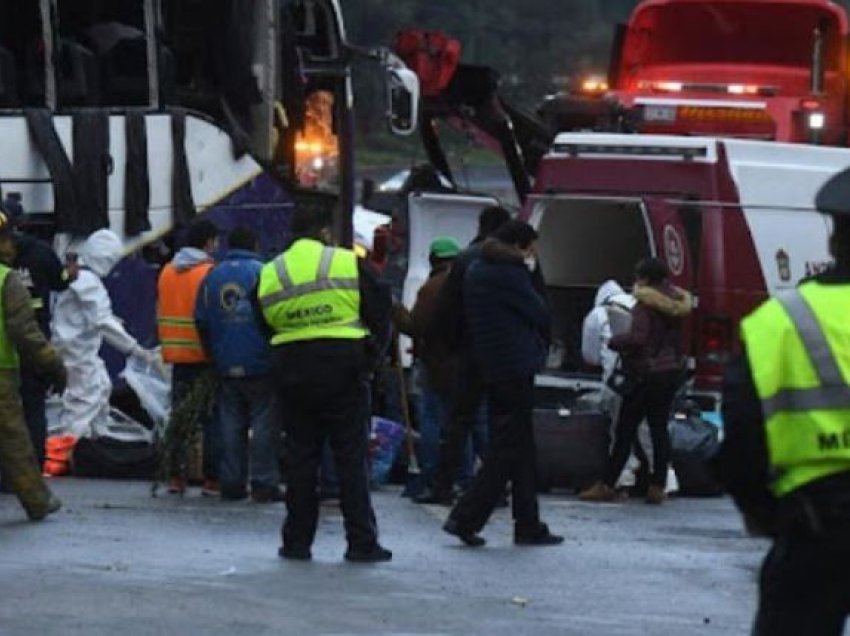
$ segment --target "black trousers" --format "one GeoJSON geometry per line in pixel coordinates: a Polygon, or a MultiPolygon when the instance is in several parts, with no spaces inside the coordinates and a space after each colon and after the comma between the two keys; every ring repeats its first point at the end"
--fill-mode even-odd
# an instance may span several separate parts
{"type": "Polygon", "coordinates": [[[610,486],[614,486],[636,442],[638,428],[645,417],[650,430],[653,448],[653,468],[650,480],[651,484],[663,487],[666,483],[671,451],[668,424],[673,402],[680,383],[681,375],[679,371],[664,372],[647,374],[642,382],[628,395],[623,398],[616,428],[614,444],[605,481],[610,486]]]}
{"type": "Polygon", "coordinates": [[[477,413],[485,394],[485,387],[477,366],[471,359],[471,355],[467,355],[462,362],[456,388],[451,397],[451,405],[448,419],[441,433],[438,462],[434,478],[433,491],[439,495],[447,495],[452,491],[456,477],[464,460],[467,443],[475,425],[477,413]]]}
{"type": "Polygon", "coordinates": [[[451,517],[456,520],[462,531],[476,533],[484,526],[504,493],[508,482],[512,483],[512,501],[516,535],[532,535],[538,532],[540,525],[539,510],[536,491],[536,450],[532,419],[534,396],[534,377],[521,377],[510,381],[487,384],[486,391],[488,401],[491,440],[481,468],[475,477],[471,486],[452,511],[451,517]]]}
{"type": "Polygon", "coordinates": [[[754,636],[793,636],[805,634],[815,636],[842,636],[847,615],[850,614],[850,540],[848,530],[833,538],[784,537],[777,539],[764,561],[761,572],[759,608],[753,632],[754,636]]]}
{"type": "Polygon", "coordinates": [[[39,466],[43,467],[46,451],[47,423],[45,407],[48,384],[30,366],[26,365],[21,367],[21,395],[26,422],[39,466]]]}
{"type": "Polygon", "coordinates": [[[318,342],[278,347],[273,352],[274,380],[277,386],[282,424],[286,432],[285,448],[289,464],[286,501],[287,515],[282,530],[283,546],[293,549],[310,548],[314,539],[319,517],[319,473],[324,445],[329,440],[339,481],[339,494],[347,541],[350,549],[369,550],[377,544],[377,526],[370,498],[368,464],[369,414],[368,387],[364,373],[365,361],[360,349],[352,349],[354,343],[328,344],[318,342]]]}

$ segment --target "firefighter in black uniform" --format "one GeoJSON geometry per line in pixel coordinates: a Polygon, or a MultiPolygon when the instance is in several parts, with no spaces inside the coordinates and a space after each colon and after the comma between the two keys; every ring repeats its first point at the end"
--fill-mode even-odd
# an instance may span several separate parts
{"type": "Polygon", "coordinates": [[[329,439],[340,484],[340,499],[348,546],[345,557],[349,561],[374,562],[391,560],[392,554],[378,543],[378,533],[369,493],[368,460],[369,416],[368,376],[387,345],[392,301],[389,289],[380,283],[369,267],[350,250],[328,246],[330,221],[317,213],[299,210],[293,217],[291,229],[295,239],[290,247],[262,269],[256,297],[271,334],[273,373],[280,399],[289,465],[286,502],[287,516],[282,531],[281,558],[309,560],[319,513],[318,476],[324,442],[329,439]]]}
{"type": "Polygon", "coordinates": [[[745,356],[730,365],[725,376],[723,409],[726,435],[718,462],[723,480],[744,515],[746,525],[752,533],[773,538],[773,546],[765,560],[761,574],[759,607],[754,632],[760,636],[814,634],[821,636],[842,634],[845,619],[850,610],[850,171],[845,171],[827,182],[816,198],[816,208],[834,218],[834,229],[830,247],[836,263],[829,271],[806,281],[797,288],[767,301],[741,323],[745,356]]]}

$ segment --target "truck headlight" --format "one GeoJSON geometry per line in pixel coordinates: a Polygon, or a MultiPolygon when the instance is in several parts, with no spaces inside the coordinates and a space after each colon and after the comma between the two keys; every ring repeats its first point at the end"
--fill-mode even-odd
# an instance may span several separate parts
{"type": "Polygon", "coordinates": [[[825,125],[825,117],[824,113],[818,112],[814,112],[808,114],[808,125],[810,129],[815,130],[822,130],[825,125]]]}

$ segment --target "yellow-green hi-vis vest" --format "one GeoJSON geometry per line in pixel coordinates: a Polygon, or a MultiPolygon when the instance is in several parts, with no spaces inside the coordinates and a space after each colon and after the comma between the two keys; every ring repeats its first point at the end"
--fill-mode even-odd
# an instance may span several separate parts
{"type": "Polygon", "coordinates": [[[360,299],[358,266],[355,254],[350,250],[327,247],[314,240],[302,239],[297,241],[284,253],[263,267],[260,277],[258,297],[264,316],[274,333],[270,343],[278,345],[321,339],[360,340],[369,334],[360,319],[360,299]]]}
{"type": "Polygon", "coordinates": [[[765,418],[767,446],[772,474],[772,491],[778,498],[820,478],[850,470],[850,285],[825,285],[807,282],[798,289],[770,299],[742,322],[742,333],[753,378],[765,418]]]}
{"type": "Polygon", "coordinates": [[[17,351],[14,345],[8,336],[6,329],[5,309],[2,298],[2,292],[11,269],[5,265],[0,265],[0,369],[5,370],[13,370],[19,368],[19,359],[17,351]]]}

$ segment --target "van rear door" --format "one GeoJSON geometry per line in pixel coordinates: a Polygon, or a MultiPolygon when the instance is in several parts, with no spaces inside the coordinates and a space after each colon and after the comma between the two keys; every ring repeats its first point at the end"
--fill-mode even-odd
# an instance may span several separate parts
{"type": "Polygon", "coordinates": [[[537,248],[540,265],[548,288],[553,311],[553,341],[560,353],[550,357],[550,365],[558,370],[570,373],[580,371],[584,365],[581,356],[581,334],[584,317],[593,309],[597,290],[605,281],[614,280],[626,289],[631,286],[636,262],[656,253],[656,240],[647,206],[643,199],[634,197],[547,195],[533,197],[530,221],[537,229],[540,235],[537,248]]]}
{"type": "MultiPolygon", "coordinates": [[[[500,205],[498,199],[492,197],[442,193],[414,192],[408,196],[407,264],[402,289],[402,301],[406,307],[412,308],[418,291],[428,278],[430,273],[429,254],[430,243],[437,237],[444,236],[453,238],[464,249],[476,236],[480,211],[488,207],[500,205]]],[[[403,343],[405,363],[409,364],[409,343],[403,343]]]]}

